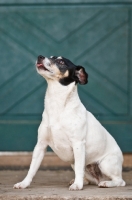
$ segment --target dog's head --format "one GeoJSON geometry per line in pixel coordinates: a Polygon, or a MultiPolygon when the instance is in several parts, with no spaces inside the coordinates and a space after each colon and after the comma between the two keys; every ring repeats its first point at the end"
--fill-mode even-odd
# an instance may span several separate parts
{"type": "Polygon", "coordinates": [[[75,81],[76,83],[85,84],[88,82],[88,75],[85,70],[84,67],[80,66],[78,66],[74,65],[71,61],[63,57],[60,57],[52,56],[49,58],[39,55],[37,60],[36,63],[37,72],[41,75],[46,79],[50,79],[57,80],[63,85],[68,85],[73,82],[75,81]]]}

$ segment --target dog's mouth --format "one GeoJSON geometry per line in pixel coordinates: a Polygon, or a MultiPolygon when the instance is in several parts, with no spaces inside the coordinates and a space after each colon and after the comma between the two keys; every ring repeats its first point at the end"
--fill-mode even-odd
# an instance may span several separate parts
{"type": "Polygon", "coordinates": [[[41,63],[37,63],[36,65],[39,70],[50,71],[41,63]]]}

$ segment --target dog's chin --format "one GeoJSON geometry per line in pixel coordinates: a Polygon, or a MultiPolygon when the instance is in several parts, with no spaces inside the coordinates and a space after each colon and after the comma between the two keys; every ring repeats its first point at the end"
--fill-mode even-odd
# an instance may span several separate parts
{"type": "Polygon", "coordinates": [[[53,72],[48,71],[50,70],[46,70],[42,67],[38,67],[40,68],[36,67],[37,73],[45,79],[47,80],[50,79],[54,79],[54,75],[53,72]]]}

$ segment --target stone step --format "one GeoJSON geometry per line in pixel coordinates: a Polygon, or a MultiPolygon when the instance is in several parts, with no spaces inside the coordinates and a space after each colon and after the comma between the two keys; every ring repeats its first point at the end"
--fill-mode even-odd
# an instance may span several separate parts
{"type": "Polygon", "coordinates": [[[14,184],[23,180],[27,173],[27,170],[1,170],[0,173],[0,200],[118,200],[131,200],[132,198],[132,170],[124,172],[123,173],[123,177],[127,184],[125,187],[107,188],[98,188],[98,187],[94,185],[90,185],[84,186],[83,190],[79,191],[69,191],[68,186],[69,181],[73,178],[74,178],[74,174],[72,170],[39,170],[36,175],[30,187],[26,189],[13,189],[14,184]]]}

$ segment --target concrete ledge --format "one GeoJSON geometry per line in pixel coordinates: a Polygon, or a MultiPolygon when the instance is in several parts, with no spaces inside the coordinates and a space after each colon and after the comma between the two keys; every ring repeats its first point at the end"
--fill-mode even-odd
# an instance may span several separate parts
{"type": "Polygon", "coordinates": [[[123,154],[124,160],[123,167],[132,167],[132,154],[123,154]]]}
{"type": "MultiPolygon", "coordinates": [[[[3,168],[29,168],[29,166],[31,162],[32,156],[32,152],[0,152],[0,166],[1,170],[3,168]]],[[[70,164],[61,160],[55,153],[51,152],[47,152],[41,164],[41,168],[66,168],[70,167],[70,164]]]]}
{"type": "MultiPolygon", "coordinates": [[[[12,167],[19,168],[28,168],[31,162],[32,156],[32,152],[0,152],[0,168],[14,168],[12,167]]],[[[55,153],[51,152],[47,152],[44,159],[43,160],[41,166],[41,168],[69,168],[70,166],[70,164],[61,160],[55,153]]],[[[132,154],[124,154],[124,160],[123,167],[128,167],[132,168],[132,154]]]]}
{"type": "Polygon", "coordinates": [[[74,178],[74,174],[73,171],[65,170],[39,170],[36,175],[30,187],[26,189],[13,189],[13,185],[18,182],[22,181],[25,177],[27,173],[27,170],[12,171],[8,170],[4,170],[0,171],[0,200],[132,200],[132,171],[127,172],[123,172],[123,177],[127,184],[127,186],[126,187],[104,188],[98,188],[98,186],[94,185],[90,185],[84,186],[83,190],[79,191],[69,191],[68,186],[69,181],[73,178],[74,178]]]}

